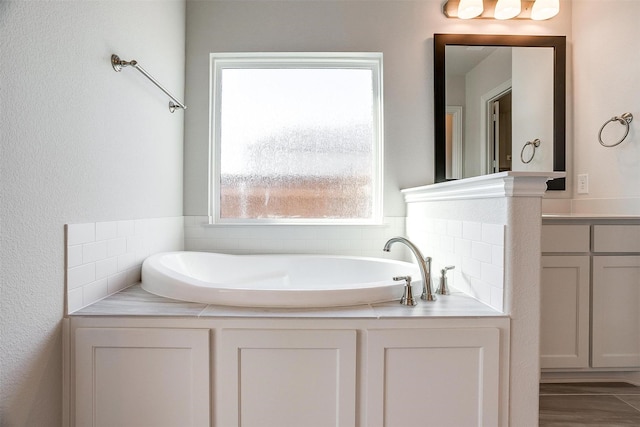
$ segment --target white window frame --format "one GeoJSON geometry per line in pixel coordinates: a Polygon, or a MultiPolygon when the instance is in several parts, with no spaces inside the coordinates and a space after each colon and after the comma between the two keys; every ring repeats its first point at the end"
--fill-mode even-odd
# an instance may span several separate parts
{"type": "Polygon", "coordinates": [[[210,126],[209,147],[210,151],[209,162],[209,215],[211,224],[289,224],[330,224],[377,225],[382,224],[383,176],[383,105],[382,70],[382,53],[372,52],[356,53],[338,52],[306,53],[270,53],[210,53],[210,126]],[[220,117],[221,87],[221,78],[222,70],[230,68],[285,68],[325,68],[366,69],[372,71],[373,109],[372,113],[374,121],[372,156],[373,160],[372,183],[372,218],[335,219],[331,218],[283,218],[279,219],[263,218],[256,219],[236,218],[220,218],[220,129],[218,125],[220,117]]]}

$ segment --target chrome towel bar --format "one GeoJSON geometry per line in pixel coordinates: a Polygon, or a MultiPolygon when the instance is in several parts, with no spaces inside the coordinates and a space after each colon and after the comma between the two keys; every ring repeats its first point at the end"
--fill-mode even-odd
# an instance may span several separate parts
{"type": "Polygon", "coordinates": [[[111,64],[113,68],[116,72],[120,72],[122,68],[127,66],[131,66],[135,68],[146,77],[168,96],[172,100],[169,103],[169,110],[172,114],[178,107],[184,110],[187,108],[184,104],[179,101],[170,93],[154,78],[143,68],[134,60],[129,61],[121,60],[117,55],[113,54],[111,57],[111,64]]]}

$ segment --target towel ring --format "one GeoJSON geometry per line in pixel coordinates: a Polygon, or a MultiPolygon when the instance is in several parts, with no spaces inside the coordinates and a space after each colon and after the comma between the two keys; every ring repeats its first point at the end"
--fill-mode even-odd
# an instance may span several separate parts
{"type": "Polygon", "coordinates": [[[528,164],[532,161],[535,155],[536,148],[540,146],[541,141],[537,138],[535,140],[531,141],[527,141],[522,148],[520,155],[522,163],[528,164]],[[524,159],[524,154],[525,148],[529,145],[531,145],[533,150],[529,159],[527,160],[524,159]]]}
{"type": "Polygon", "coordinates": [[[610,119],[604,123],[600,130],[598,135],[598,139],[600,143],[603,147],[614,147],[618,145],[623,142],[626,137],[628,136],[630,128],[630,124],[633,119],[633,115],[629,112],[622,114],[622,116],[615,116],[610,119]],[[626,128],[624,136],[617,142],[613,144],[609,145],[605,144],[602,139],[602,132],[605,127],[612,122],[618,122],[625,126],[626,128]]]}

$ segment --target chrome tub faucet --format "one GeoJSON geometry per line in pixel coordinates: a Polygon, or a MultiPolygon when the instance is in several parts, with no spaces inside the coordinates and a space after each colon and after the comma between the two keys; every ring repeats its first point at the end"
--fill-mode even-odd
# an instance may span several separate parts
{"type": "Polygon", "coordinates": [[[384,246],[383,250],[388,253],[392,245],[397,242],[405,244],[412,252],[417,260],[418,265],[421,275],[423,287],[423,291],[421,297],[421,299],[428,301],[436,301],[435,295],[432,293],[431,284],[431,257],[424,257],[420,251],[412,242],[405,238],[401,237],[395,237],[388,240],[384,246]]]}

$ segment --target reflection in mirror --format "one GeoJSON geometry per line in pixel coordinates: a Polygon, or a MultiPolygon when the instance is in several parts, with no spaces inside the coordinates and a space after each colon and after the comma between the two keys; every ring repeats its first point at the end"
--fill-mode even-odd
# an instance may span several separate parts
{"type": "Polygon", "coordinates": [[[463,107],[460,105],[453,106],[447,105],[446,112],[446,156],[447,162],[446,167],[447,175],[447,179],[458,179],[463,177],[462,169],[463,149],[463,119],[462,115],[463,107]]]}
{"type": "MultiPolygon", "coordinates": [[[[449,35],[435,34],[435,120],[436,182],[506,171],[564,171],[565,167],[565,41],[565,37],[526,36],[449,35]],[[527,143],[537,139],[541,141],[535,152],[531,152],[533,144],[527,143]]],[[[549,189],[564,189],[564,180],[550,181],[549,189]]]]}

